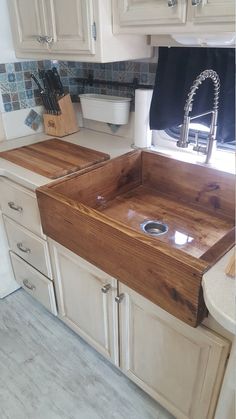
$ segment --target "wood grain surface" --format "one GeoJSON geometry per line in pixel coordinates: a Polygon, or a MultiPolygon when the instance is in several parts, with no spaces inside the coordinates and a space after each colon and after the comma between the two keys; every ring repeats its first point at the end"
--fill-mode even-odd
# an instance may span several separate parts
{"type": "Polygon", "coordinates": [[[110,158],[110,155],[87,148],[57,139],[52,139],[26,146],[21,147],[0,153],[0,157],[8,160],[14,163],[48,178],[55,179],[77,171],[106,160],[110,158]]]}
{"type": "Polygon", "coordinates": [[[195,327],[202,321],[206,313],[201,284],[203,274],[235,243],[233,231],[234,219],[231,215],[233,206],[234,177],[213,171],[207,167],[199,167],[200,174],[197,183],[195,176],[187,175],[187,169],[184,162],[175,162],[172,175],[178,187],[174,188],[168,185],[171,180],[166,168],[170,171],[172,166],[169,158],[153,153],[136,151],[109,161],[90,171],[74,175],[66,179],[38,189],[37,194],[43,229],[47,235],[119,280],[181,320],[195,327]],[[139,227],[140,222],[150,217],[168,223],[170,231],[164,236],[152,237],[143,233],[139,227]],[[220,186],[206,193],[208,198],[196,200],[195,197],[201,197],[201,192],[208,190],[209,183],[216,185],[220,182],[220,186]],[[212,198],[217,191],[218,207],[210,204],[216,200],[212,198]],[[153,165],[153,173],[146,161],[150,158],[153,165]],[[162,169],[158,175],[159,159],[162,169]],[[164,181],[168,183],[166,189],[162,186],[164,181]],[[185,193],[185,184],[189,194],[185,193]]]}

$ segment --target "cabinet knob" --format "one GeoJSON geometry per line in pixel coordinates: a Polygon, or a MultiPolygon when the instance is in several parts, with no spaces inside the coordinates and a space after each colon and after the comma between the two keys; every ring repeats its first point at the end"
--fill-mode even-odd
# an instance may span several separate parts
{"type": "Polygon", "coordinates": [[[37,36],[37,38],[36,38],[38,43],[43,44],[45,43],[45,36],[37,36]]]}
{"type": "Polygon", "coordinates": [[[19,206],[13,202],[11,201],[12,202],[8,202],[8,206],[13,210],[20,212],[24,211],[22,210],[24,209],[20,206],[19,206]]]}
{"type": "Polygon", "coordinates": [[[110,291],[111,285],[112,284],[107,283],[109,284],[105,284],[101,289],[102,293],[106,294],[107,292],[108,294],[109,289],[110,291]]]}
{"type": "Polygon", "coordinates": [[[45,43],[49,45],[53,43],[54,41],[53,37],[49,36],[45,36],[44,39],[45,39],[45,43]]]}
{"type": "Polygon", "coordinates": [[[120,303],[121,303],[124,298],[125,295],[122,293],[118,295],[115,297],[115,302],[119,304],[120,303]]]}
{"type": "Polygon", "coordinates": [[[178,2],[177,0],[169,0],[167,1],[168,7],[170,7],[171,8],[177,6],[178,2]]]}
{"type": "Polygon", "coordinates": [[[197,6],[201,4],[202,2],[202,0],[192,0],[192,6],[196,7],[197,6]]]}
{"type": "Polygon", "coordinates": [[[17,245],[17,247],[21,252],[29,254],[30,252],[31,254],[31,250],[30,248],[26,248],[23,244],[22,242],[18,242],[17,245]]]}
{"type": "Polygon", "coordinates": [[[24,279],[23,282],[24,286],[30,290],[32,291],[36,289],[36,287],[29,282],[28,279],[24,279]]]}
{"type": "Polygon", "coordinates": [[[37,38],[36,38],[38,42],[38,43],[43,44],[51,45],[54,41],[53,37],[44,35],[45,36],[37,36],[37,38]]]}

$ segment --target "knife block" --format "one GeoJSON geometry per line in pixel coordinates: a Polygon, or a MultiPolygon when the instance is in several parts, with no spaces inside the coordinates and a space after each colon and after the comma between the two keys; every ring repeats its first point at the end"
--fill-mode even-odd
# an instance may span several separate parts
{"type": "Polygon", "coordinates": [[[71,100],[70,94],[68,94],[58,99],[58,103],[61,113],[58,115],[49,114],[47,113],[43,114],[43,117],[45,129],[45,133],[52,136],[58,137],[62,137],[79,131],[79,127],[77,122],[76,117],[71,100]]]}

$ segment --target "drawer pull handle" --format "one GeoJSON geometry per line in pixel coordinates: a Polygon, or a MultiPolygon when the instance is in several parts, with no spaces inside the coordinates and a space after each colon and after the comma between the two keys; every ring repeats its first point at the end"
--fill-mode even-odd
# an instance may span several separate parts
{"type": "Polygon", "coordinates": [[[101,289],[102,293],[106,294],[107,292],[108,294],[109,289],[110,291],[111,285],[112,284],[107,283],[109,284],[105,284],[101,289]]]}
{"type": "Polygon", "coordinates": [[[125,294],[124,296],[124,293],[122,293],[118,295],[115,297],[115,302],[119,304],[121,303],[124,298],[125,294]]]}
{"type": "Polygon", "coordinates": [[[22,242],[18,242],[20,243],[17,243],[17,247],[20,251],[28,254],[31,253],[31,249],[29,248],[24,247],[23,243],[22,242]]]}
{"type": "Polygon", "coordinates": [[[24,279],[23,282],[24,286],[30,290],[32,291],[36,289],[36,287],[29,282],[28,279],[24,279]]]}
{"type": "Polygon", "coordinates": [[[21,212],[23,211],[23,208],[22,207],[17,205],[13,202],[11,201],[12,202],[8,202],[8,206],[12,209],[16,211],[21,212]]]}
{"type": "Polygon", "coordinates": [[[192,0],[192,6],[197,7],[195,6],[199,6],[202,2],[202,0],[192,0]]]}

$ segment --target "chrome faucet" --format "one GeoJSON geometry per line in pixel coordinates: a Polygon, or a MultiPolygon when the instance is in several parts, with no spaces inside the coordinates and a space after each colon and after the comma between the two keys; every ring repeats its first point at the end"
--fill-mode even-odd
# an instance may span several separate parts
{"type": "Polygon", "coordinates": [[[216,148],[216,134],[217,128],[218,108],[219,100],[220,84],[220,80],[218,74],[213,70],[205,70],[196,78],[191,87],[184,107],[184,119],[183,124],[181,128],[180,138],[177,142],[177,146],[184,148],[188,147],[189,141],[189,125],[191,120],[210,114],[212,114],[210,129],[208,137],[207,145],[205,146],[198,145],[198,141],[194,148],[195,151],[199,151],[206,154],[206,158],[205,163],[209,163],[212,155],[213,149],[216,148]],[[214,85],[214,92],[213,109],[207,112],[191,117],[188,114],[192,111],[194,96],[202,82],[209,78],[212,80],[214,85]]]}

